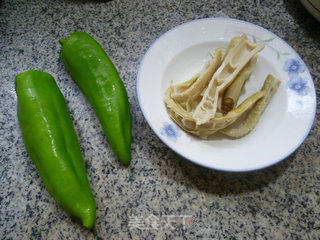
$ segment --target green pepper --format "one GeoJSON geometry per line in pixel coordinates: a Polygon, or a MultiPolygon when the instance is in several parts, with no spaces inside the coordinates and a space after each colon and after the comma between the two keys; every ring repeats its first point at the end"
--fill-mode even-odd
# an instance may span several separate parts
{"type": "Polygon", "coordinates": [[[106,53],[98,43],[91,36],[84,32],[73,32],[67,39],[61,39],[62,50],[60,55],[66,69],[85,95],[92,106],[101,124],[109,144],[120,161],[125,164],[129,164],[131,159],[131,155],[130,151],[132,139],[130,110],[127,93],[122,81],[116,69],[106,53]]]}
{"type": "Polygon", "coordinates": [[[83,226],[89,229],[93,227],[96,216],[96,210],[95,203],[87,177],[85,168],[78,141],[68,109],[65,100],[54,79],[50,74],[34,70],[30,70],[16,76],[15,81],[15,86],[18,102],[18,118],[24,142],[28,153],[36,167],[45,186],[60,207],[72,215],[81,219],[83,226]]]}

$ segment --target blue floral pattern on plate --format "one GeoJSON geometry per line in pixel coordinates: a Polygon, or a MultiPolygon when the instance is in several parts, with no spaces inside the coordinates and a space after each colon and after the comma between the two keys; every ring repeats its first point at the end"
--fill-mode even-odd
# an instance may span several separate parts
{"type": "Polygon", "coordinates": [[[295,76],[300,74],[298,73],[303,73],[306,69],[305,65],[300,61],[296,59],[288,59],[285,63],[283,68],[284,70],[284,71],[288,72],[289,76],[295,76]]]}
{"type": "Polygon", "coordinates": [[[181,135],[180,129],[174,124],[169,123],[165,122],[164,123],[161,129],[160,128],[160,133],[165,136],[169,138],[171,140],[175,142],[177,141],[177,140],[181,135]]]}
{"type": "Polygon", "coordinates": [[[303,62],[297,59],[287,59],[283,67],[283,70],[287,72],[289,77],[289,81],[287,82],[287,86],[292,90],[294,91],[301,96],[305,96],[309,93],[310,89],[310,88],[307,84],[307,80],[304,78],[300,76],[300,74],[306,71],[306,67],[303,62]]]}
{"type": "Polygon", "coordinates": [[[290,77],[290,79],[287,83],[288,87],[293,90],[297,92],[299,95],[304,96],[308,94],[311,87],[307,86],[307,80],[299,76],[292,76],[294,77],[290,77]]]}

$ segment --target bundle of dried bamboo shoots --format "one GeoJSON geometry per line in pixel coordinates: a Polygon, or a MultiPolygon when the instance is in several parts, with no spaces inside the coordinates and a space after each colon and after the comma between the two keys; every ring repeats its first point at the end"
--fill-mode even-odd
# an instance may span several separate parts
{"type": "Polygon", "coordinates": [[[221,49],[217,49],[214,55],[206,62],[201,71],[189,80],[169,87],[165,94],[165,101],[170,117],[184,130],[204,139],[218,131],[230,137],[237,138],[244,136],[250,132],[255,126],[272,97],[279,87],[280,81],[269,74],[261,90],[244,100],[241,104],[237,105],[243,86],[252,73],[255,69],[258,56],[257,53],[261,51],[264,47],[250,42],[245,34],[231,40],[225,54],[223,56],[221,49]],[[240,124],[237,121],[240,117],[246,115],[240,124]]]}

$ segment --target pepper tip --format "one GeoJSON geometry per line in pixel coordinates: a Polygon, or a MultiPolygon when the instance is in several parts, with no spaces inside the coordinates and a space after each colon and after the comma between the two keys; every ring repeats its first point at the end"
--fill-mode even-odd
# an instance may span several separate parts
{"type": "Polygon", "coordinates": [[[59,43],[63,46],[66,40],[66,39],[63,38],[59,40],[59,43]]]}

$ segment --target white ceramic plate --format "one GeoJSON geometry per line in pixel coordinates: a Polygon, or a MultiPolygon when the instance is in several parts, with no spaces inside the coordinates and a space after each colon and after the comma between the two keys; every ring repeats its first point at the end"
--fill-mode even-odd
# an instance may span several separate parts
{"type": "Polygon", "coordinates": [[[266,29],[250,23],[230,18],[208,18],[191,21],[171,29],[156,40],[145,54],[141,63],[137,79],[137,93],[141,109],[149,125],[161,140],[174,151],[192,162],[208,168],[227,171],[247,171],[261,169],[276,163],[287,157],[296,150],[306,137],[312,125],[315,116],[316,100],[314,85],[310,74],[306,66],[297,53],[284,41],[266,29]],[[237,36],[246,33],[251,40],[265,45],[264,51],[260,52],[256,69],[246,84],[244,93],[239,101],[245,98],[260,89],[267,74],[271,73],[282,81],[279,89],[266,109],[254,130],[246,136],[240,139],[233,140],[223,137],[217,137],[211,140],[201,140],[183,131],[170,119],[163,101],[164,92],[168,87],[171,80],[175,83],[186,81],[201,69],[207,53],[218,47],[226,46],[233,36],[237,36]]]}

